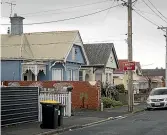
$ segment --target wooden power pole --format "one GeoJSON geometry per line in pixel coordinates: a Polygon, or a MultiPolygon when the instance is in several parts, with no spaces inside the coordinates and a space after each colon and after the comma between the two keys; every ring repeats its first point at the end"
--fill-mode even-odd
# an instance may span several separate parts
{"type": "Polygon", "coordinates": [[[165,73],[165,85],[167,88],[167,27],[158,27],[159,28],[157,29],[166,30],[166,36],[165,34],[166,40],[166,59],[165,62],[166,60],[165,64],[166,68],[165,73]]]}
{"type": "MultiPolygon", "coordinates": [[[[133,57],[132,46],[132,0],[128,0],[127,7],[128,5],[128,60],[129,62],[133,61],[133,57]]],[[[133,112],[134,94],[133,96],[134,92],[133,91],[133,72],[134,71],[130,70],[128,72],[128,99],[129,97],[128,104],[128,110],[129,112],[133,112]]]]}

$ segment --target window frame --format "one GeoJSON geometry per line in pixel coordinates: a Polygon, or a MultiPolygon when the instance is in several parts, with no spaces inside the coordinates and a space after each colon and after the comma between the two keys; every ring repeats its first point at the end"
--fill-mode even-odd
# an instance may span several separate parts
{"type": "Polygon", "coordinates": [[[52,81],[63,81],[63,69],[61,68],[52,68],[52,81]],[[54,80],[53,77],[53,70],[61,70],[61,80],[54,80]]]}

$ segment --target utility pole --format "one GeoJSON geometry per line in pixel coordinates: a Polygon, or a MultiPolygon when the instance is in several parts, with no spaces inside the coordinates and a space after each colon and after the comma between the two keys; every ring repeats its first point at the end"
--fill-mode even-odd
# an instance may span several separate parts
{"type": "Polygon", "coordinates": [[[165,30],[166,30],[166,36],[165,34],[166,40],[166,61],[165,59],[166,63],[165,61],[166,68],[165,75],[165,85],[167,88],[167,27],[158,27],[158,29],[165,30]]]}
{"type": "MultiPolygon", "coordinates": [[[[132,0],[128,0],[127,7],[128,5],[128,62],[131,62],[133,59],[132,44],[132,0]]],[[[133,88],[133,74],[132,70],[129,70],[128,73],[128,100],[129,98],[128,103],[128,110],[129,112],[133,112],[134,95],[133,88]]]]}

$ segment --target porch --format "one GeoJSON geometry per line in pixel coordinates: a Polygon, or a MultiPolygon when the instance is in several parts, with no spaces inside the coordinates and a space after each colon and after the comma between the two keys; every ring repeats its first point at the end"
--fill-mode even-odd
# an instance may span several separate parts
{"type": "Polygon", "coordinates": [[[46,67],[47,64],[46,63],[38,62],[24,62],[26,63],[22,63],[21,66],[22,70],[21,73],[21,80],[24,81],[37,81],[41,80],[39,81],[47,80],[46,67]]]}

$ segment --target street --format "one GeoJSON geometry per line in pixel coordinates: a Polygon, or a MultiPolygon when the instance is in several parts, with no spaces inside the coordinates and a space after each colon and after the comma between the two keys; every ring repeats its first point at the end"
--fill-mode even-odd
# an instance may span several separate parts
{"type": "Polygon", "coordinates": [[[63,133],[63,135],[167,135],[167,110],[156,110],[152,111],[147,111],[133,115],[123,119],[114,120],[94,126],[86,128],[76,130],[63,133]]]}

